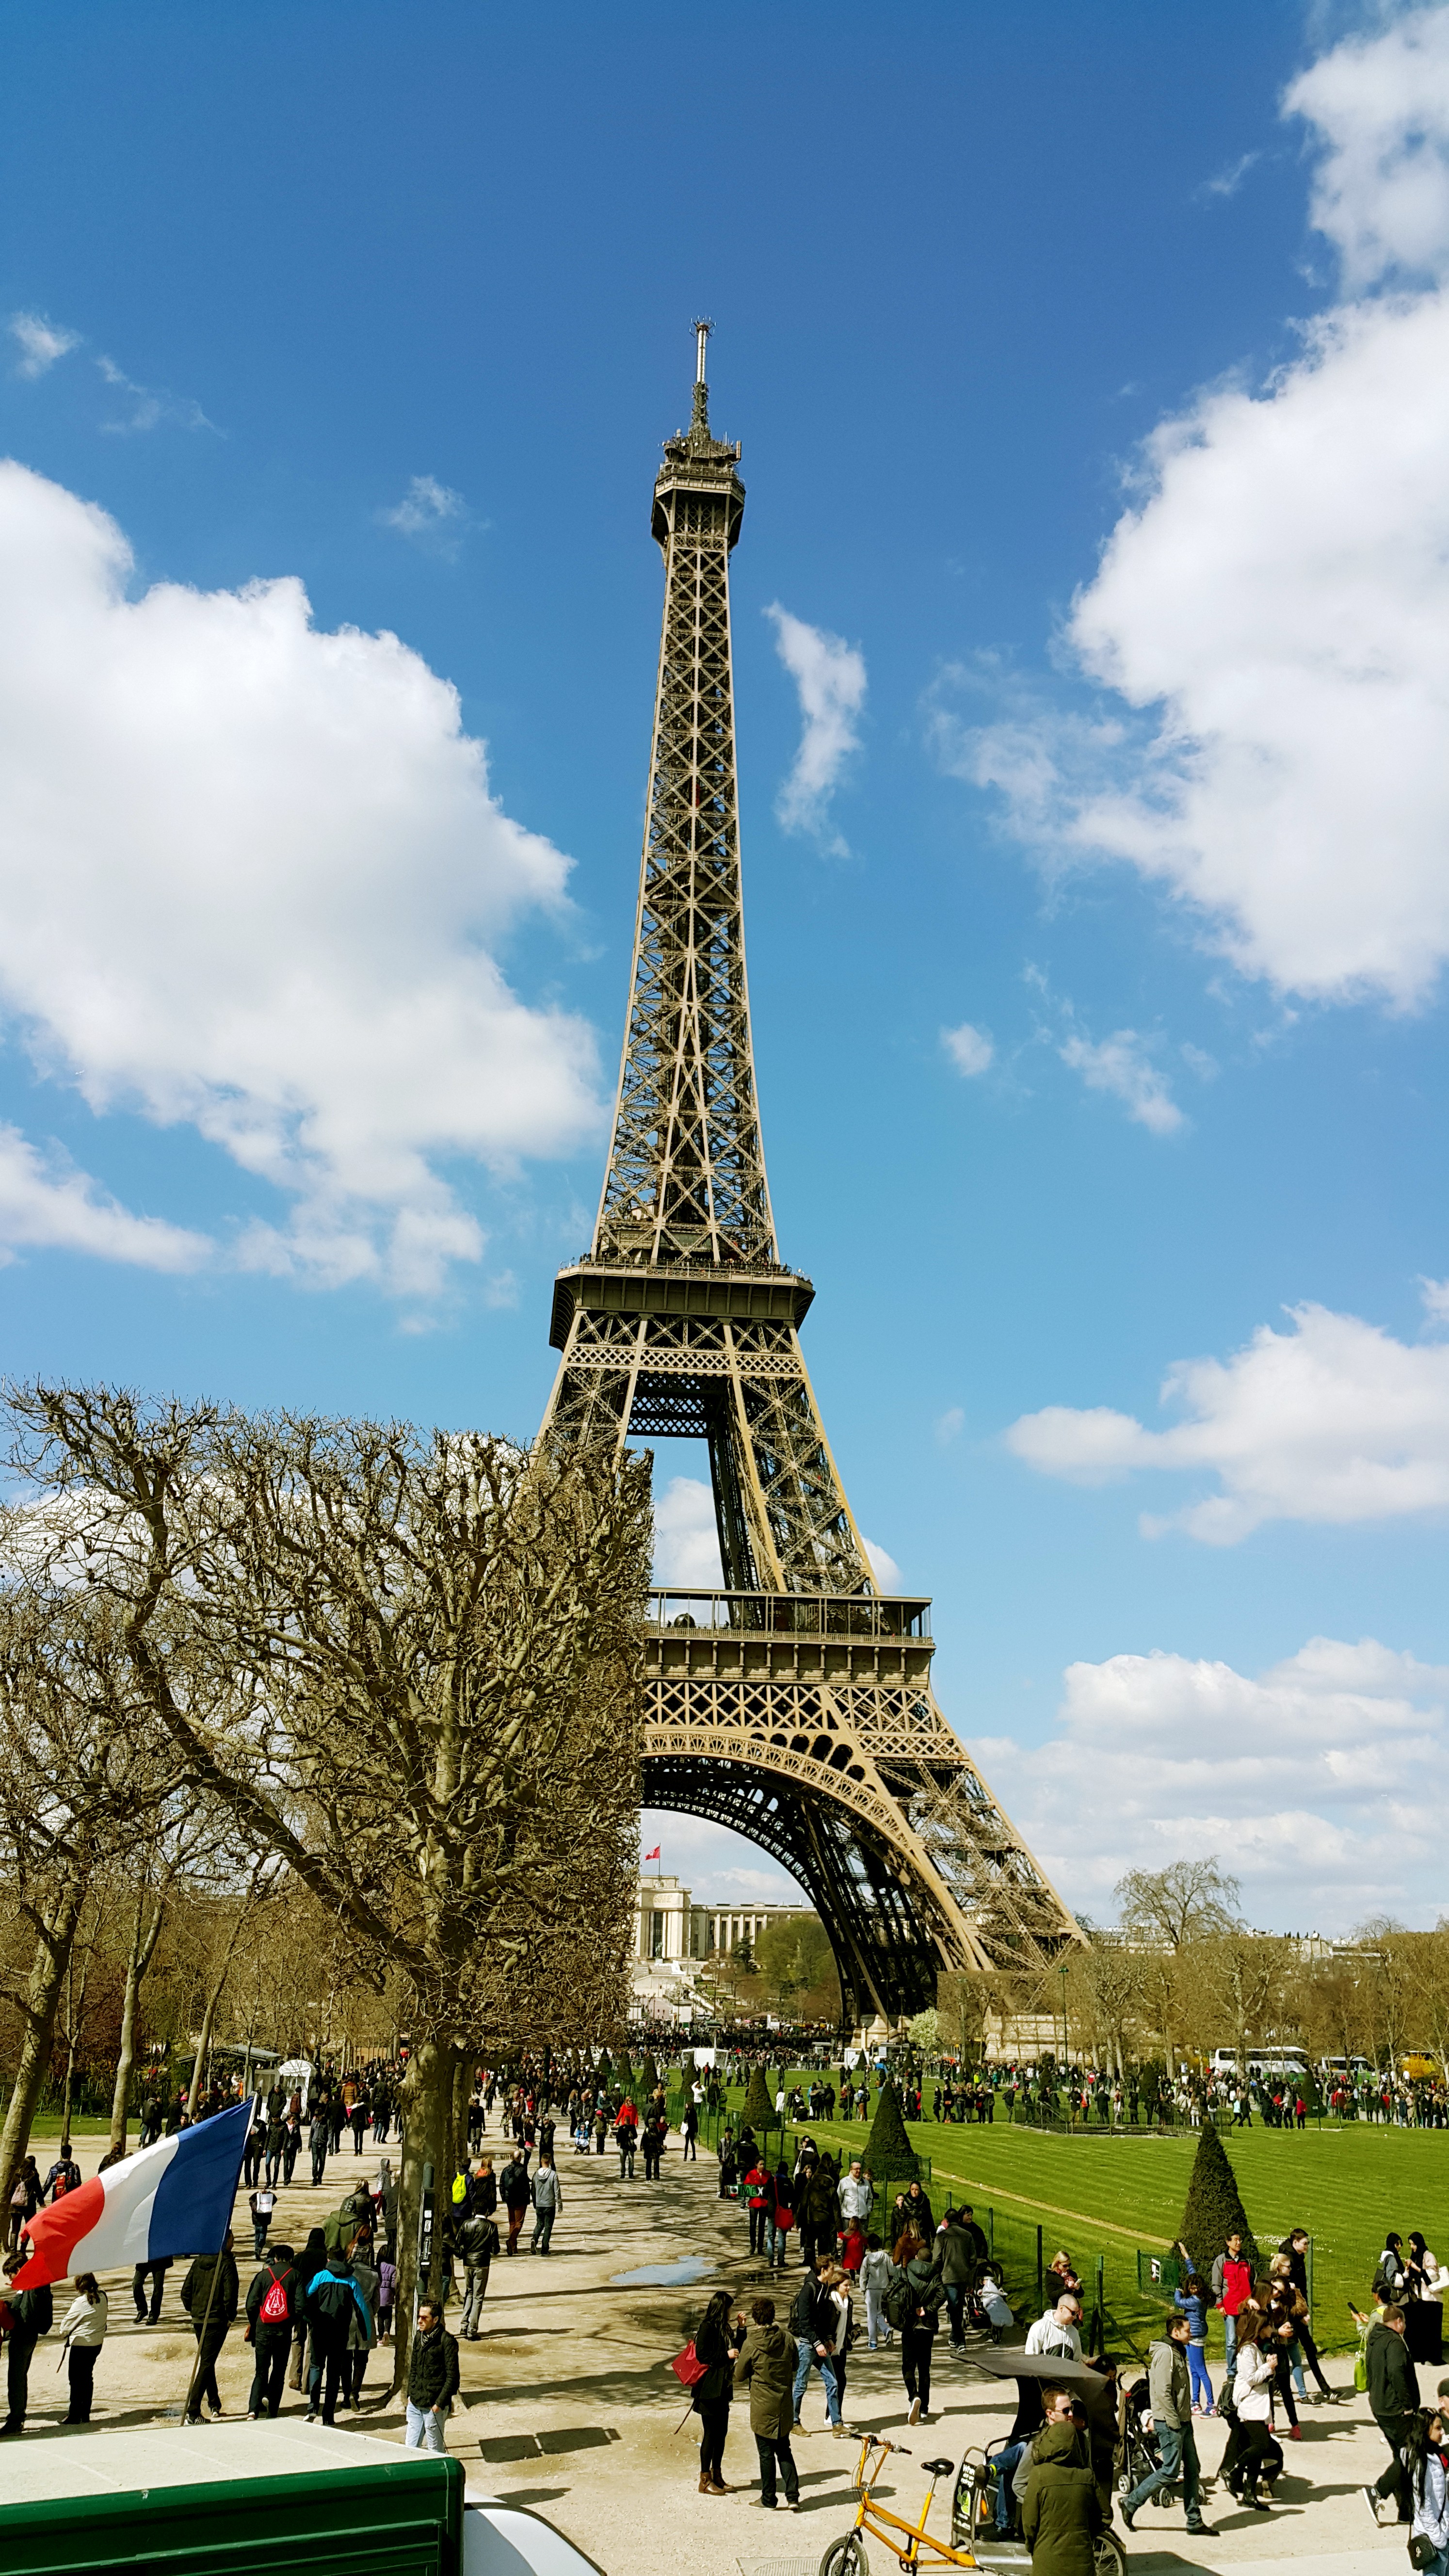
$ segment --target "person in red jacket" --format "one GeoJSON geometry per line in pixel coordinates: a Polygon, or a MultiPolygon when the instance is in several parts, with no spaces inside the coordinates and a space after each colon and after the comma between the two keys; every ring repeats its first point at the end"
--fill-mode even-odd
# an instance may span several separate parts
{"type": "Polygon", "coordinates": [[[1214,2261],[1212,2272],[1213,2302],[1222,2310],[1225,2324],[1226,2367],[1230,2376],[1234,2370],[1237,2339],[1237,2318],[1253,2297],[1252,2268],[1244,2256],[1242,2235],[1235,2231],[1228,2235],[1223,2251],[1214,2261]]]}
{"type": "Polygon", "coordinates": [[[752,2256],[765,2253],[767,2224],[771,2197],[771,2178],[763,2161],[757,2155],[745,2177],[749,2211],[749,2251],[752,2256]]]}

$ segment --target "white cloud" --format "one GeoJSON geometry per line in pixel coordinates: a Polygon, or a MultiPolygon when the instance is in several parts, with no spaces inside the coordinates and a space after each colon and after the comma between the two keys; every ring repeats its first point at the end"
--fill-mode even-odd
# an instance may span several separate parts
{"type": "Polygon", "coordinates": [[[724,1588],[712,1487],[699,1480],[676,1475],[655,1500],[654,1583],[679,1588],[710,1589],[724,1588]]]}
{"type": "Polygon", "coordinates": [[[1211,1544],[1232,1545],[1265,1522],[1285,1520],[1346,1525],[1443,1511],[1449,1504],[1449,1345],[1407,1345],[1358,1318],[1307,1303],[1291,1310],[1288,1332],[1262,1326],[1230,1360],[1200,1359],[1176,1363],[1163,1382],[1162,1402],[1181,1407],[1188,1418],[1168,1431],[1151,1431],[1129,1416],[1104,1408],[1049,1407],[1015,1421],[1005,1436],[1010,1450],[1038,1471],[1093,1485],[1142,1469],[1215,1476],[1220,1490],[1161,1521],[1144,1522],[1148,1535],[1173,1526],[1211,1544]]]}
{"type": "Polygon", "coordinates": [[[378,514],[382,523],[409,537],[424,539],[454,538],[469,515],[462,496],[430,475],[414,476],[402,501],[378,514]]]}
{"type": "Polygon", "coordinates": [[[370,1276],[411,1295],[437,1286],[449,1262],[479,1258],[482,1230],[455,1194],[458,1162],[499,1169],[574,1146],[595,1124],[591,1034],[562,1010],[529,1008],[508,986],[494,951],[520,916],[561,906],[569,862],[505,814],[489,792],[485,748],[462,732],[456,692],[393,636],[315,630],[301,584],[286,578],[207,595],[166,582],[130,598],[131,556],[106,514],[15,464],[0,468],[0,994],[42,1072],[73,1083],[94,1112],[136,1111],[162,1127],[186,1122],[292,1204],[292,1214],[243,1233],[241,1260],[321,1283],[370,1276]]]}
{"type": "Polygon", "coordinates": [[[799,1904],[808,1902],[804,1889],[756,1846],[724,1827],[679,1813],[646,1808],[640,1818],[640,1852],[661,1847],[661,1862],[643,1868],[643,1877],[652,1879],[656,1866],[664,1875],[678,1877],[698,1901],[738,1907],[756,1903],[799,1904]]]}
{"type": "MultiPolygon", "coordinates": [[[[655,1499],[654,1581],[658,1585],[679,1589],[720,1589],[724,1584],[712,1487],[698,1479],[676,1475],[655,1499]]],[[[887,1551],[862,1537],[877,1585],[886,1593],[897,1593],[903,1588],[900,1570],[887,1551]]]]}
{"type": "Polygon", "coordinates": [[[877,1587],[885,1594],[899,1594],[904,1590],[903,1579],[899,1567],[887,1551],[862,1534],[862,1540],[877,1587]]]}
{"type": "Polygon", "coordinates": [[[968,1023],[962,1023],[958,1028],[942,1030],[942,1041],[957,1070],[966,1078],[979,1076],[988,1070],[994,1059],[994,1045],[990,1035],[968,1023]]]}
{"type": "Polygon", "coordinates": [[[1337,47],[1292,86],[1284,106],[1311,123],[1320,154],[1313,218],[1342,252],[1348,299],[1302,329],[1299,355],[1258,388],[1234,380],[1210,387],[1145,442],[1134,497],[1067,620],[1066,648],[1084,677],[1110,693],[1111,723],[1034,714],[1016,698],[993,725],[938,710],[936,736],[946,763],[1001,794],[1013,828],[1054,863],[1121,859],[1188,905],[1208,938],[1245,972],[1297,993],[1340,1000],[1374,993],[1403,1008],[1426,999],[1449,950],[1449,562],[1449,286],[1449,10],[1416,11],[1379,35],[1337,47]]]}
{"type": "Polygon", "coordinates": [[[1230,198],[1236,194],[1247,174],[1263,156],[1259,150],[1248,150],[1220,172],[1206,179],[1197,193],[1204,197],[1230,198]]]}
{"type": "Polygon", "coordinates": [[[1080,1074],[1087,1087],[1117,1097],[1126,1107],[1130,1118],[1158,1136],[1176,1133],[1185,1124],[1183,1114],[1171,1096],[1164,1077],[1146,1053],[1147,1042],[1129,1027],[1096,1044],[1077,1035],[1066,1039],[1058,1049],[1063,1062],[1080,1074]]]}
{"type": "Polygon", "coordinates": [[[1337,246],[1347,286],[1359,289],[1395,272],[1418,277],[1441,277],[1449,254],[1449,11],[1441,6],[1411,11],[1378,36],[1352,38],[1334,48],[1297,79],[1285,95],[1285,111],[1313,125],[1326,148],[1315,177],[1311,210],[1313,225],[1337,246]]]}
{"type": "Polygon", "coordinates": [[[194,1271],[211,1256],[214,1248],[205,1236],[154,1218],[137,1216],[118,1204],[87,1175],[62,1167],[48,1168],[40,1153],[11,1125],[0,1126],[0,1262],[9,1263],[21,1249],[58,1248],[170,1273],[194,1271]]]}
{"type": "Polygon", "coordinates": [[[947,1445],[957,1437],[965,1426],[966,1415],[962,1407],[954,1406],[949,1408],[938,1417],[935,1428],[938,1441],[942,1445],[947,1445]]]}
{"type": "Polygon", "coordinates": [[[1428,1321],[1434,1326],[1449,1325],[1449,1279],[1435,1280],[1424,1278],[1420,1283],[1421,1293],[1428,1321]]]}
{"type": "Polygon", "coordinates": [[[79,335],[63,326],[53,324],[45,316],[21,310],[10,317],[8,328],[21,353],[14,372],[22,378],[33,380],[40,378],[59,360],[79,345],[79,335]]]}
{"type": "Polygon", "coordinates": [[[864,656],[840,638],[797,619],[776,602],[764,612],[774,622],[778,656],[796,682],[803,722],[800,745],[792,768],[777,798],[776,813],[785,830],[824,831],[830,798],[847,758],[859,745],[854,720],[864,703],[867,684],[864,656]]]}
{"type": "Polygon", "coordinates": [[[106,421],[101,426],[107,433],[123,435],[146,432],[164,422],[192,430],[214,428],[198,404],[189,397],[176,397],[167,391],[148,388],[129,378],[110,357],[102,355],[95,362],[105,384],[127,397],[126,417],[106,421]]]}
{"type": "Polygon", "coordinates": [[[1242,1883],[1248,1918],[1267,1928],[1342,1932],[1385,1905],[1431,1924],[1442,1906],[1442,1858],[1435,1814],[1422,1789],[1442,1770],[1449,1744],[1444,1715],[1449,1673],[1367,1639],[1353,1644],[1317,1637],[1286,1661],[1251,1679],[1225,1664],[1159,1652],[1069,1666],[1055,1733],[1042,1745],[1026,1749],[1007,1738],[972,1743],[1005,1805],[1063,1894],[1100,1918],[1111,1915],[1111,1889],[1123,1870],[1216,1851],[1242,1883]]]}

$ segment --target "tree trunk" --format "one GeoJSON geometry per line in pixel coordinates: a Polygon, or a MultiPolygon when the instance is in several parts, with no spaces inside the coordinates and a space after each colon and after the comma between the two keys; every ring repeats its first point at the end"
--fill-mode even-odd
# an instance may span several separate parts
{"type": "Polygon", "coordinates": [[[467,2108],[468,2098],[467,2071],[468,2051],[460,2049],[456,2053],[451,2092],[451,2119],[448,2179],[450,2189],[454,2175],[466,2168],[467,2108]]]}
{"type": "Polygon", "coordinates": [[[31,1969],[25,1995],[18,1999],[22,2030],[14,2085],[0,2138],[0,2208],[8,2210],[10,2195],[28,2147],[31,2125],[48,2068],[61,1992],[71,1957],[85,1891],[85,1877],[80,1874],[65,1880],[38,1919],[31,1969]]]}
{"type": "Polygon", "coordinates": [[[135,2066],[140,1987],[157,1947],[165,1911],[165,1897],[158,1897],[149,1930],[145,1928],[146,1889],[142,1887],[138,1892],[126,1973],[119,2052],[113,2096],[108,2154],[124,2155],[127,2149],[129,2089],[135,2066]]]}
{"type": "Polygon", "coordinates": [[[454,2051],[444,2043],[426,2040],[415,2043],[401,2091],[402,2132],[398,2208],[397,2270],[393,2390],[406,2385],[417,2276],[418,2227],[422,2206],[424,2164],[432,2164],[434,2174],[433,2262],[426,2290],[432,2295],[442,2294],[442,2229],[451,2175],[444,2177],[451,2107],[454,2051]]]}

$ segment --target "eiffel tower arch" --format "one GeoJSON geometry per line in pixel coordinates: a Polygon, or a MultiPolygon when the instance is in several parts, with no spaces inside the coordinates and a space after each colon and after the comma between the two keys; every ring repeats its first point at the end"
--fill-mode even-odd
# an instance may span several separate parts
{"type": "Polygon", "coordinates": [[[711,435],[705,365],[708,324],[699,324],[692,426],[667,442],[653,497],[652,530],[664,556],[665,596],[630,996],[610,1153],[590,1253],[557,1274],[550,1339],[562,1354],[541,1437],[584,1442],[690,1437],[707,1443],[725,1587],[715,1592],[660,1590],[650,1594],[643,1790],[646,1804],[715,1820],[750,1838],[804,1884],[833,1943],[846,2023],[911,2013],[932,2001],[941,1968],[996,1972],[1034,1984],[1078,1928],[933,1700],[929,1601],[880,1592],[826,1437],[799,1340],[814,1286],[779,1259],[760,1131],[745,968],[729,609],[729,561],[744,515],[738,448],[711,435]]]}

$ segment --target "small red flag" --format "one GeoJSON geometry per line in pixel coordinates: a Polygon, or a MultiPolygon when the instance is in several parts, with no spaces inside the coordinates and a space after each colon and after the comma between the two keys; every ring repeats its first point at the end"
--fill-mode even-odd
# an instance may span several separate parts
{"type": "Polygon", "coordinates": [[[661,1858],[661,1847],[656,1846],[653,1850],[644,1856],[646,1860],[652,1860],[661,1858]]]}

